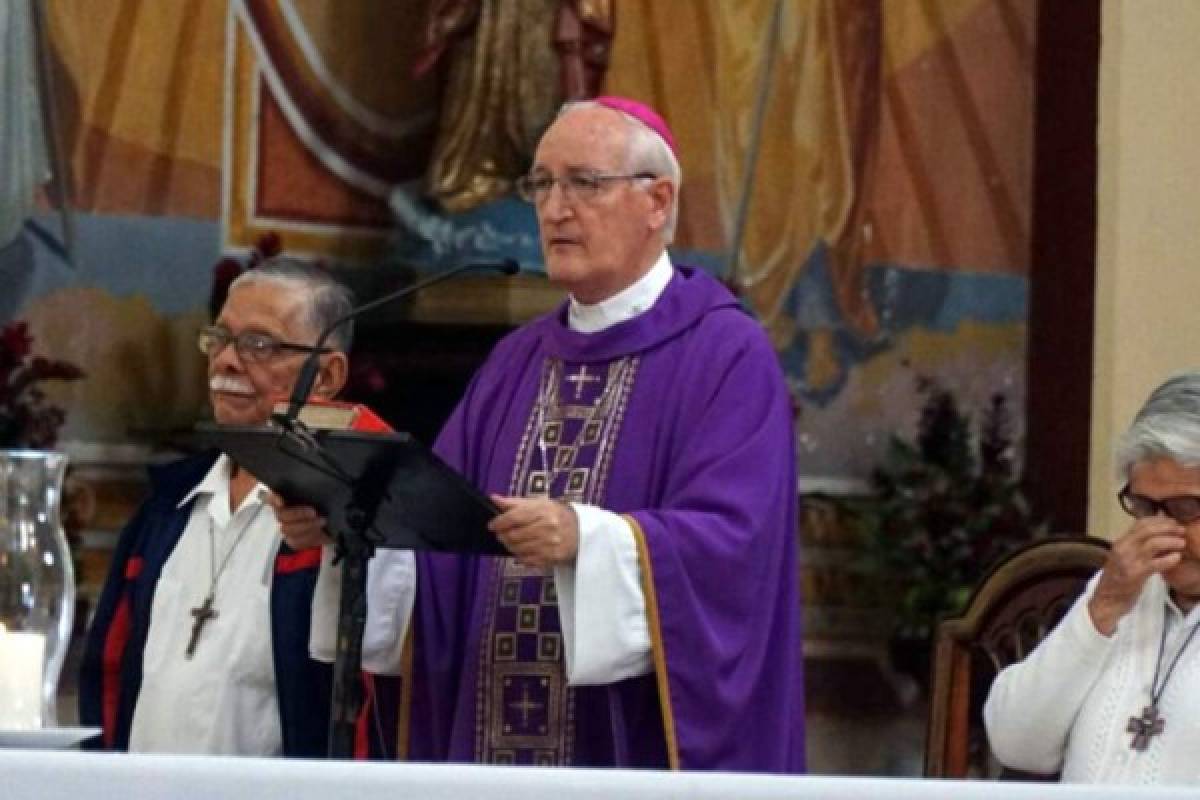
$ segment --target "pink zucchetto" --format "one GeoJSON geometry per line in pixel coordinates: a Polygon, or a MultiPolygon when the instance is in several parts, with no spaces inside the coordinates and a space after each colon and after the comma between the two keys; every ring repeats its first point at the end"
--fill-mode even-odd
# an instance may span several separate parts
{"type": "Polygon", "coordinates": [[[655,131],[667,144],[674,154],[676,150],[675,140],[668,126],[661,116],[648,105],[625,97],[607,95],[594,98],[593,102],[606,107],[623,112],[637,119],[655,131]]]}

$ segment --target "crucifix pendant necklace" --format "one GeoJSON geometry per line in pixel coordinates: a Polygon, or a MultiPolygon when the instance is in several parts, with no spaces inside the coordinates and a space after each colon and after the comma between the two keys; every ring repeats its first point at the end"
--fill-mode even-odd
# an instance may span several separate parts
{"type": "Polygon", "coordinates": [[[1200,627],[1200,622],[1193,625],[1165,673],[1160,686],[1158,679],[1164,655],[1170,609],[1165,608],[1163,629],[1157,658],[1155,671],[1151,686],[1151,704],[1144,707],[1141,716],[1130,717],[1127,725],[1126,732],[1135,734],[1129,746],[1137,752],[1145,751],[1154,735],[1162,734],[1165,729],[1165,718],[1159,714],[1158,705],[1174,669],[1200,627]]]}
{"type": "Polygon", "coordinates": [[[191,633],[185,654],[187,659],[191,659],[194,654],[200,635],[208,622],[218,617],[218,611],[213,608],[216,585],[227,566],[232,555],[261,511],[264,504],[260,504],[238,532],[225,554],[218,568],[215,563],[215,534],[212,519],[210,515],[208,529],[210,549],[210,581],[207,593],[201,605],[190,610],[193,620],[191,633]]]}

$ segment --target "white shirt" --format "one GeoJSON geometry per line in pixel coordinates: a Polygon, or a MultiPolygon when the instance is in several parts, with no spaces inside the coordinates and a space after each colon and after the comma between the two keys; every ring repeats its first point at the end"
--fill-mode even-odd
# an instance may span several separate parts
{"type": "Polygon", "coordinates": [[[1152,736],[1147,749],[1138,753],[1129,746],[1134,735],[1126,730],[1130,717],[1139,716],[1148,704],[1165,617],[1167,621],[1167,636],[1158,683],[1192,627],[1200,622],[1200,605],[1184,616],[1170,599],[1166,583],[1159,575],[1150,576],[1134,608],[1120,620],[1112,637],[1105,637],[1095,627],[1086,606],[1099,578],[1098,574],[1056,629],[1050,633],[1026,659],[1003,670],[992,685],[983,713],[991,748],[1001,762],[1013,768],[1042,773],[1062,772],[1062,781],[1134,784],[1181,783],[1200,784],[1200,760],[1195,755],[1200,729],[1200,632],[1183,652],[1159,700],[1159,712],[1165,721],[1163,733],[1152,736]]]}
{"type": "Polygon", "coordinates": [[[130,739],[130,751],[277,756],[283,751],[272,652],[270,596],[274,562],[282,538],[274,513],[263,501],[268,490],[260,484],[250,491],[234,514],[229,506],[230,459],[221,455],[203,480],[179,503],[181,508],[195,497],[195,505],[177,545],[165,563],[154,593],[149,629],[143,657],[143,680],[135,706],[130,739]],[[193,629],[192,609],[200,607],[210,590],[211,570],[220,570],[227,553],[229,558],[215,585],[213,607],[219,615],[203,625],[192,659],[184,655],[193,629]]]}
{"type": "Polygon", "coordinates": [[[574,331],[584,333],[595,333],[638,316],[651,308],[669,283],[673,273],[673,268],[665,249],[649,271],[633,284],[609,298],[592,305],[583,304],[571,296],[568,305],[568,327],[574,331]]]}
{"type": "MultiPolygon", "coordinates": [[[[572,503],[579,521],[580,539],[575,564],[553,567],[564,643],[566,675],[570,685],[601,685],[649,673],[653,670],[650,635],[635,538],[629,524],[618,515],[594,505],[572,503]]],[[[411,552],[381,549],[368,565],[368,619],[364,636],[363,666],[382,675],[400,672],[400,654],[414,603],[416,572],[411,552]]],[[[598,304],[588,305],[569,299],[568,326],[575,331],[592,334],[642,314],[654,305],[670,281],[674,271],[665,249],[650,270],[631,286],[598,304]]],[[[328,569],[328,552],[317,584],[310,645],[313,658],[333,660],[340,570],[328,569]]]]}

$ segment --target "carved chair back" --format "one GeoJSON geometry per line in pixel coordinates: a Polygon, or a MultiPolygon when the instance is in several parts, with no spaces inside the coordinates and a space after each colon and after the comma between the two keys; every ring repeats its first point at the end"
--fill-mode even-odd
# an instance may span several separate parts
{"type": "Polygon", "coordinates": [[[941,621],[935,634],[925,766],[926,777],[965,778],[1004,777],[988,750],[982,724],[982,706],[992,680],[1001,669],[1024,658],[1057,623],[1084,589],[1089,578],[1103,566],[1109,547],[1106,541],[1085,537],[1052,537],[1029,544],[995,565],[978,585],[962,616],[941,621]]]}

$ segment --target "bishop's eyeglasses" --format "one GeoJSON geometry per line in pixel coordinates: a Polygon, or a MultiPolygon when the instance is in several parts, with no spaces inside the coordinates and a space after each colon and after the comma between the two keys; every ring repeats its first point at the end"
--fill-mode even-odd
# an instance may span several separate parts
{"type": "Polygon", "coordinates": [[[516,180],[517,192],[522,199],[535,205],[543,203],[549,196],[556,182],[560,187],[565,200],[572,201],[591,202],[612,182],[623,180],[652,180],[659,177],[652,172],[642,172],[627,174],[607,174],[583,170],[573,170],[561,177],[555,177],[547,173],[535,173],[522,176],[516,180]]]}
{"type": "Polygon", "coordinates": [[[214,357],[228,345],[232,343],[239,357],[247,361],[262,363],[274,359],[283,351],[310,353],[315,352],[327,353],[333,351],[327,347],[317,348],[312,346],[282,341],[266,333],[247,331],[235,335],[226,328],[219,326],[208,326],[201,329],[198,335],[197,342],[200,351],[207,356],[214,357]]]}
{"type": "Polygon", "coordinates": [[[1184,495],[1169,497],[1157,500],[1132,492],[1129,486],[1125,486],[1118,494],[1118,499],[1122,509],[1135,518],[1139,519],[1152,516],[1161,512],[1182,525],[1188,525],[1200,519],[1200,496],[1184,495]]]}

